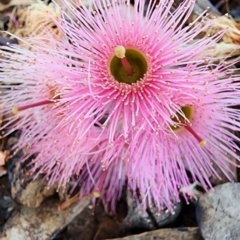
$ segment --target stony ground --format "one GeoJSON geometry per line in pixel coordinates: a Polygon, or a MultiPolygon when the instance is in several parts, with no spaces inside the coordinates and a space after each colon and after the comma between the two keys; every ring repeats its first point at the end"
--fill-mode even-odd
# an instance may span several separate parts
{"type": "MultiPolygon", "coordinates": [[[[207,239],[212,240],[219,240],[224,239],[235,240],[240,239],[239,221],[240,217],[239,197],[240,192],[239,173],[238,169],[232,169],[235,173],[235,183],[228,183],[224,176],[221,181],[214,179],[210,179],[215,186],[215,191],[200,194],[197,201],[192,201],[188,204],[183,201],[175,205],[175,215],[163,210],[160,214],[156,213],[156,209],[150,208],[143,212],[136,208],[136,204],[127,191],[124,192],[121,200],[118,204],[116,213],[108,212],[99,200],[94,210],[91,204],[89,195],[79,203],[75,195],[70,197],[63,192],[56,192],[55,188],[48,189],[42,179],[32,182],[27,172],[26,166],[19,163],[20,153],[11,158],[8,151],[13,143],[18,140],[19,133],[17,132],[11,136],[0,141],[0,239],[8,240],[97,240],[114,238],[130,240],[138,239],[195,240],[207,239]]],[[[214,16],[218,16],[228,13],[233,17],[225,21],[225,26],[231,21],[235,27],[235,35],[227,34],[219,46],[218,56],[222,56],[231,52],[233,45],[240,44],[240,26],[237,22],[240,18],[240,4],[238,0],[197,0],[195,8],[189,22],[202,12],[205,8],[209,6],[214,16]]],[[[25,8],[34,1],[31,0],[0,0],[0,29],[16,32],[11,20],[12,15],[19,19],[25,8]]],[[[238,57],[240,52],[237,48],[233,56],[238,57]]],[[[0,38],[0,44],[4,44],[5,38],[0,38]]],[[[176,7],[182,0],[175,0],[176,7]]],[[[0,33],[1,37],[6,37],[5,33],[0,33]]],[[[216,31],[220,28],[216,28],[209,31],[216,31]]],[[[0,121],[2,117],[0,112],[0,121]]]]}

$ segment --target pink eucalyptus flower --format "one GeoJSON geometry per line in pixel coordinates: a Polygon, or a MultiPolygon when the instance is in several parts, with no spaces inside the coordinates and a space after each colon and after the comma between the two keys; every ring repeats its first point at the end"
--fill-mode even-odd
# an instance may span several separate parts
{"type": "Polygon", "coordinates": [[[32,171],[36,177],[43,172],[49,180],[49,185],[56,183],[60,186],[65,186],[68,181],[72,179],[80,186],[80,196],[98,191],[106,202],[110,202],[113,209],[126,181],[134,195],[141,194],[141,203],[146,207],[153,204],[160,209],[165,206],[172,210],[174,201],[179,201],[179,189],[190,184],[186,169],[191,173],[192,179],[200,181],[206,189],[211,185],[208,179],[211,175],[218,176],[211,164],[215,163],[230,178],[227,155],[237,158],[235,151],[237,147],[233,142],[238,139],[231,131],[239,131],[238,115],[239,111],[230,107],[238,104],[239,92],[238,77],[230,69],[234,62],[227,64],[223,61],[215,65],[212,59],[206,59],[202,53],[214,46],[222,35],[217,35],[195,41],[192,40],[207,27],[197,20],[191,26],[184,26],[193,8],[195,1],[186,0],[172,13],[172,1],[160,1],[159,5],[150,5],[143,17],[145,1],[136,0],[133,8],[124,0],[104,2],[96,0],[94,6],[95,12],[89,12],[83,5],[80,9],[68,0],[64,1],[73,19],[63,13],[63,19],[57,24],[65,38],[58,42],[49,36],[49,46],[45,44],[47,39],[32,39],[31,43],[37,42],[33,52],[20,47],[4,48],[0,53],[5,56],[1,64],[4,71],[1,75],[4,85],[0,86],[3,93],[1,97],[1,107],[8,118],[1,128],[4,137],[17,129],[21,129],[22,135],[13,150],[24,149],[23,161],[37,153],[36,158],[32,160],[32,171]]]}

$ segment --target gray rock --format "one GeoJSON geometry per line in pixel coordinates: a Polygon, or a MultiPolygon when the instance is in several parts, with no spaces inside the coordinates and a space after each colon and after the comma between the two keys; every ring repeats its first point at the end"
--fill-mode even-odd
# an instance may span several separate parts
{"type": "Polygon", "coordinates": [[[69,225],[65,234],[64,235],[64,240],[79,240],[77,239],[86,240],[92,240],[97,230],[98,225],[95,218],[95,214],[94,216],[92,210],[87,207],[82,211],[82,213],[77,216],[69,225]]]}
{"type": "Polygon", "coordinates": [[[98,216],[97,217],[98,228],[94,236],[93,240],[103,240],[107,238],[113,238],[116,233],[118,229],[119,224],[115,221],[113,221],[115,220],[106,214],[104,213],[98,216]]]}
{"type": "Polygon", "coordinates": [[[225,183],[227,184],[220,185],[216,187],[207,194],[202,195],[199,199],[196,210],[198,224],[202,234],[205,240],[240,240],[240,230],[239,226],[240,218],[240,183],[225,183]]]}
{"type": "Polygon", "coordinates": [[[122,238],[116,238],[111,240],[203,240],[203,238],[202,238],[198,228],[194,227],[195,228],[179,228],[175,229],[171,228],[165,229],[161,229],[145,233],[137,235],[134,235],[122,238]]]}
{"type": "Polygon", "coordinates": [[[12,199],[10,193],[10,188],[7,176],[5,176],[0,178],[0,225],[4,223],[10,216],[14,209],[18,208],[18,206],[12,199]]]}
{"type": "MultiPolygon", "coordinates": [[[[28,171],[29,169],[28,164],[30,163],[31,159],[25,162],[20,162],[21,157],[23,152],[19,151],[18,153],[13,155],[13,157],[8,160],[7,164],[7,168],[8,176],[11,187],[11,195],[13,199],[22,204],[29,207],[34,208],[38,207],[45,198],[52,196],[55,192],[55,187],[47,188],[47,184],[45,180],[39,179],[33,181],[32,176],[30,176],[28,171]]],[[[6,150],[10,150],[11,148],[18,140],[20,132],[16,132],[13,136],[8,139],[7,143],[6,150]]]]}
{"type": "Polygon", "coordinates": [[[209,9],[209,11],[217,15],[221,15],[221,14],[218,10],[211,2],[212,1],[206,0],[196,0],[195,6],[194,7],[194,11],[199,15],[203,13],[208,7],[209,9]]]}
{"type": "Polygon", "coordinates": [[[144,210],[140,209],[135,200],[132,198],[130,193],[128,193],[127,196],[128,209],[128,213],[124,220],[123,221],[120,227],[119,234],[121,236],[126,234],[126,232],[136,231],[139,233],[148,230],[152,230],[160,228],[170,224],[174,222],[180,213],[182,208],[182,204],[180,203],[176,203],[174,207],[174,213],[169,212],[167,209],[160,212],[158,212],[157,208],[153,207],[151,207],[146,210],[144,210]]]}
{"type": "Polygon", "coordinates": [[[114,237],[119,225],[118,221],[111,216],[107,213],[106,213],[102,204],[98,204],[93,208],[89,206],[84,209],[81,214],[78,215],[74,220],[68,227],[66,232],[64,235],[64,240],[97,240],[109,238],[114,237]]]}
{"type": "Polygon", "coordinates": [[[0,234],[0,239],[3,240],[48,240],[52,239],[73,220],[76,216],[82,212],[85,207],[89,204],[91,196],[90,196],[83,199],[75,205],[68,208],[68,209],[61,211],[58,210],[58,205],[60,204],[58,199],[47,199],[43,202],[39,208],[32,209],[25,206],[22,206],[19,211],[15,211],[7,222],[4,226],[2,231],[0,234]]]}
{"type": "Polygon", "coordinates": [[[47,183],[41,179],[35,180],[33,181],[31,176],[29,176],[27,170],[26,172],[26,167],[22,166],[24,165],[18,161],[11,163],[11,168],[8,168],[8,173],[9,179],[11,186],[11,195],[13,199],[22,204],[31,208],[35,208],[39,206],[45,198],[51,196],[55,193],[55,189],[54,187],[50,188],[47,187],[47,183]]]}

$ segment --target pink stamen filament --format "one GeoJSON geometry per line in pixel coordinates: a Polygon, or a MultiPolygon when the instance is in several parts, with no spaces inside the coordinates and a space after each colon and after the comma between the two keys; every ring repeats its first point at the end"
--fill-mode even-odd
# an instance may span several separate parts
{"type": "Polygon", "coordinates": [[[202,147],[206,146],[207,142],[198,135],[191,126],[187,123],[186,124],[186,120],[181,117],[180,116],[179,121],[180,123],[184,124],[183,127],[192,134],[199,143],[201,147],[202,147]]]}
{"type": "Polygon", "coordinates": [[[184,128],[190,132],[196,139],[202,147],[206,145],[206,141],[199,136],[193,129],[193,128],[188,125],[185,125],[184,128]]]}
{"type": "Polygon", "coordinates": [[[133,74],[133,70],[126,57],[122,57],[124,58],[121,58],[121,62],[127,74],[128,75],[132,75],[133,74]]]}
{"type": "Polygon", "coordinates": [[[26,110],[27,109],[36,107],[45,105],[50,104],[51,104],[54,102],[50,100],[44,100],[39,102],[38,102],[22,106],[18,107],[14,107],[13,109],[13,113],[15,114],[20,111],[26,110]]]}

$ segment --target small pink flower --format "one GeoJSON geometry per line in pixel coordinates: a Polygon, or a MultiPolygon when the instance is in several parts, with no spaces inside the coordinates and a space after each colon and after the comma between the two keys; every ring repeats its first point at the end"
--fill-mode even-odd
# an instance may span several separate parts
{"type": "Polygon", "coordinates": [[[59,42],[49,37],[49,41],[53,47],[36,42],[36,46],[32,52],[17,46],[9,52],[1,51],[5,56],[2,66],[5,71],[1,74],[3,83],[0,87],[3,92],[1,96],[3,113],[9,116],[1,128],[4,137],[17,129],[22,129],[21,138],[13,150],[23,149],[25,153],[23,160],[38,152],[37,156],[32,162],[32,170],[35,176],[44,173],[49,180],[50,185],[56,183],[64,187],[68,181],[73,180],[80,186],[80,196],[94,192],[99,192],[104,200],[111,203],[113,209],[126,181],[134,195],[141,194],[141,202],[144,207],[154,204],[160,209],[166,205],[171,211],[175,201],[179,201],[179,188],[187,186],[190,182],[185,169],[191,173],[193,180],[198,180],[206,188],[211,185],[208,179],[210,175],[217,175],[211,164],[214,161],[227,176],[229,171],[227,164],[228,160],[226,153],[237,158],[235,151],[237,147],[233,141],[239,139],[231,132],[239,129],[238,117],[239,111],[230,107],[238,104],[239,92],[238,75],[234,75],[230,69],[234,62],[225,65],[224,61],[214,65],[213,60],[204,58],[202,53],[214,46],[222,35],[218,35],[193,41],[194,37],[208,27],[196,22],[188,27],[183,26],[192,11],[195,1],[186,0],[172,14],[170,10],[173,2],[161,1],[158,6],[150,5],[143,18],[145,1],[136,0],[133,8],[123,0],[106,2],[96,0],[94,6],[97,11],[91,13],[84,7],[76,9],[68,0],[64,2],[74,19],[70,19],[63,12],[63,20],[58,25],[65,38],[59,42]],[[16,115],[10,115],[11,108],[16,115]]]}

